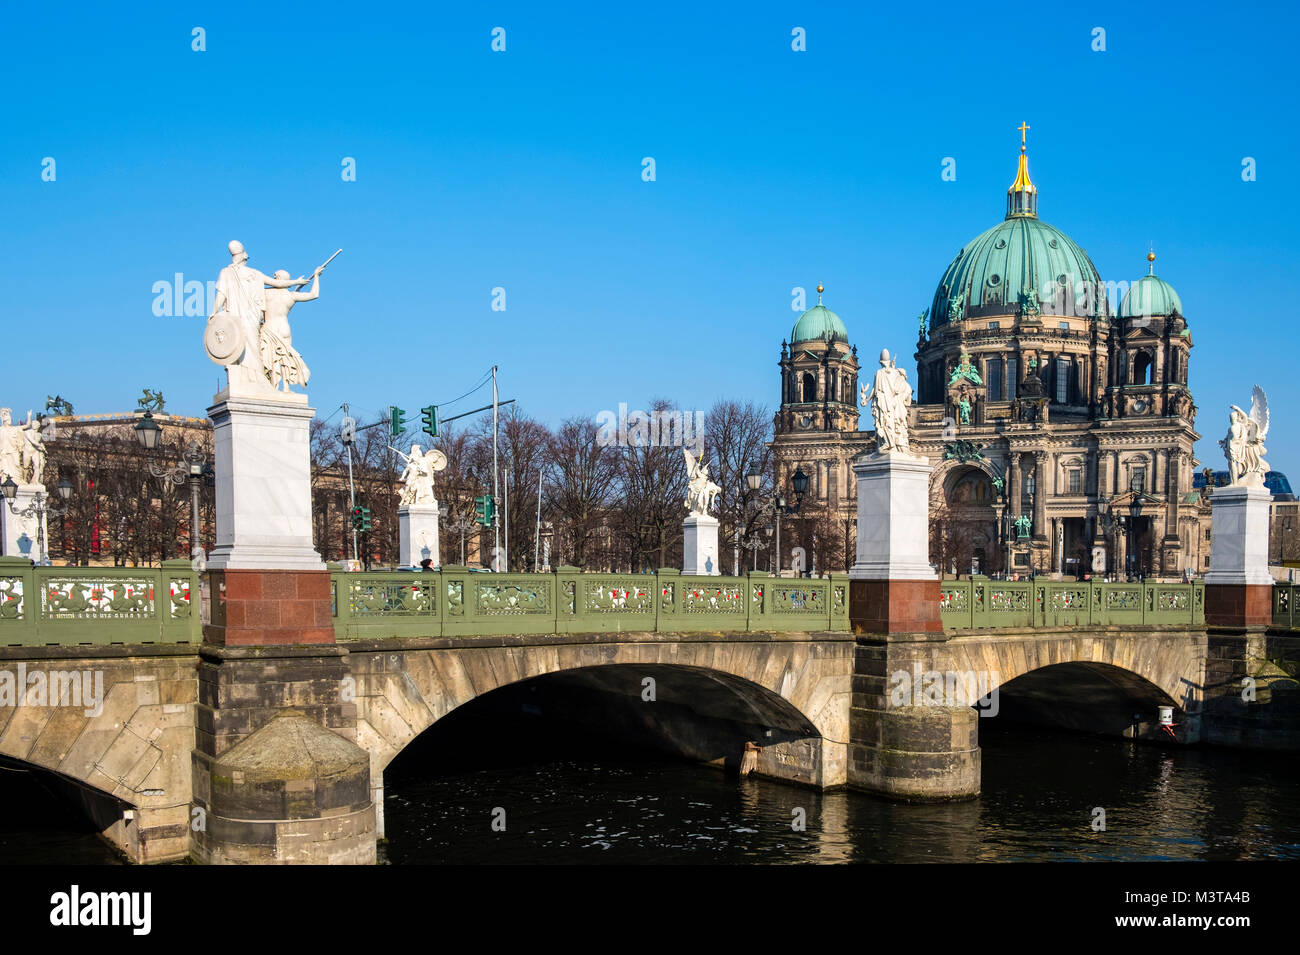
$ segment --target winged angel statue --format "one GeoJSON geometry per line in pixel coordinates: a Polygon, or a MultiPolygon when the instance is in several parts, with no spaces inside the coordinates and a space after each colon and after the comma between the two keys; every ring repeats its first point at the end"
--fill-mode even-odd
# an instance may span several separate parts
{"type": "Polygon", "coordinates": [[[1271,469],[1264,459],[1266,449],[1263,443],[1269,429],[1269,414],[1266,394],[1257,384],[1252,390],[1251,408],[1248,414],[1236,405],[1231,406],[1230,417],[1230,426],[1226,436],[1219,442],[1229,463],[1230,484],[1234,485],[1263,486],[1263,475],[1271,469]]]}
{"type": "Polygon", "coordinates": [[[683,448],[689,480],[685,505],[692,516],[706,515],[720,491],[720,487],[710,480],[708,467],[702,459],[697,462],[689,448],[683,448]]]}

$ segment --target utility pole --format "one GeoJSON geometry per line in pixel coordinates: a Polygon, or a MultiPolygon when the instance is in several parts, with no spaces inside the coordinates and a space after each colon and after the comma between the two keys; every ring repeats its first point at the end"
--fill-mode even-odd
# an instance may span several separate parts
{"type": "Polygon", "coordinates": [[[509,532],[510,518],[509,495],[510,469],[507,465],[504,469],[504,492],[502,502],[505,545],[502,556],[502,572],[509,572],[508,556],[509,544],[509,532]]]}
{"type": "MultiPolygon", "coordinates": [[[[344,417],[341,428],[341,438],[347,453],[349,484],[349,518],[350,522],[356,505],[352,461],[352,447],[355,441],[355,421],[351,418],[348,403],[343,403],[344,417]]],[[[352,558],[354,562],[358,559],[358,533],[354,522],[351,533],[352,541],[352,558]]]]}
{"type": "Polygon", "coordinates": [[[535,528],[534,569],[536,571],[540,570],[539,557],[540,529],[541,498],[542,492],[542,479],[541,468],[539,465],[538,484],[538,491],[537,512],[535,528]]]}
{"type": "MultiPolygon", "coordinates": [[[[495,364],[492,368],[493,454],[493,500],[498,500],[499,487],[498,482],[498,398],[497,367],[495,364]]],[[[494,507],[493,522],[495,542],[494,553],[494,570],[501,572],[500,529],[500,523],[494,507]]]]}

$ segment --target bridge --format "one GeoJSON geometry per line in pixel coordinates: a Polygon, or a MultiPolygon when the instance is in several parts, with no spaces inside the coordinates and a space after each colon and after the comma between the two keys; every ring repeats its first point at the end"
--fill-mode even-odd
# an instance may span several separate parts
{"type": "Polygon", "coordinates": [[[963,580],[938,583],[933,630],[872,632],[847,574],[818,578],[592,574],[562,567],[548,574],[487,574],[454,567],[423,573],[195,572],[187,561],[150,568],[33,567],[28,561],[0,557],[0,759],[39,770],[80,800],[105,834],[134,861],[269,862],[370,862],[383,832],[383,771],[403,749],[447,714],[490,696],[538,691],[567,718],[652,736],[665,750],[702,762],[735,768],[749,742],[759,744],[757,772],[803,786],[856,788],[904,799],[960,799],[978,795],[980,714],[993,712],[1129,738],[1295,747],[1293,724],[1270,719],[1267,700],[1243,701],[1241,679],[1258,674],[1269,656],[1296,656],[1296,586],[1276,585],[1268,625],[1206,624],[1206,584],[963,580]],[[1172,707],[1172,728],[1160,725],[1160,706],[1172,707]]]}

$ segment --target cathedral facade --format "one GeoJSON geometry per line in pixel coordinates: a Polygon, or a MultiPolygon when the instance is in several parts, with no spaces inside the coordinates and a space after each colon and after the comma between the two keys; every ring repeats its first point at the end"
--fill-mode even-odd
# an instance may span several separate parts
{"type": "MultiPolygon", "coordinates": [[[[1008,192],[1005,219],[964,245],[943,273],[929,308],[920,316],[910,428],[911,449],[931,462],[931,558],[943,572],[1164,575],[1203,573],[1208,566],[1209,507],[1193,487],[1196,408],[1188,380],[1192,336],[1176,290],[1154,274],[1154,254],[1148,254],[1148,275],[1124,289],[1118,312],[1111,308],[1109,289],[1089,257],[1069,236],[1038,218],[1038,193],[1029,175],[1023,129],[1017,174],[1008,192]]],[[[859,407],[857,354],[842,320],[821,302],[800,316],[781,352],[781,398],[772,445],[779,483],[785,488],[798,468],[810,477],[805,497],[847,523],[857,516],[852,458],[876,448],[868,409],[859,407]]]]}

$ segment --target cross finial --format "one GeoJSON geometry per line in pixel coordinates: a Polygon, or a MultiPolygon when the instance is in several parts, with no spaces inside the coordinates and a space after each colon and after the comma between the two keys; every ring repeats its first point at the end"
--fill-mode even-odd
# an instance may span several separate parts
{"type": "Polygon", "coordinates": [[[1031,128],[1028,124],[1022,121],[1022,123],[1018,128],[1022,135],[1022,144],[1021,149],[1022,153],[1025,152],[1026,146],[1026,131],[1031,128]]]}

